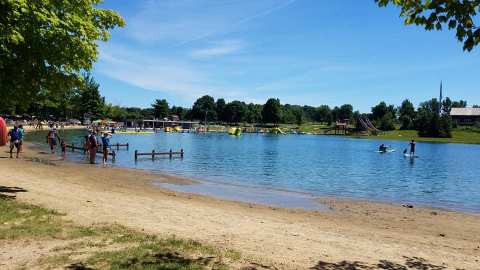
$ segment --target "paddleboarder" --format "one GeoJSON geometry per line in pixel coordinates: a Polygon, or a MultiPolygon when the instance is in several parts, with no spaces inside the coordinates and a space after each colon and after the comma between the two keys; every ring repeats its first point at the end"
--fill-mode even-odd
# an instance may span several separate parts
{"type": "Polygon", "coordinates": [[[415,152],[416,144],[415,140],[412,139],[410,143],[409,142],[410,148],[410,155],[411,157],[415,156],[415,152]]]}

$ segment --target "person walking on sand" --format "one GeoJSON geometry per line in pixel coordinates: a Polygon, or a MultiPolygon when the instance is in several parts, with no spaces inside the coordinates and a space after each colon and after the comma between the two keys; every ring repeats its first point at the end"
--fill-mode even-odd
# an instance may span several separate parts
{"type": "Polygon", "coordinates": [[[21,136],[17,126],[13,126],[15,127],[13,129],[9,131],[8,135],[10,138],[10,158],[13,158],[13,148],[16,148],[16,158],[19,158],[20,146],[20,140],[21,136]]]}
{"type": "Polygon", "coordinates": [[[23,152],[23,140],[25,132],[23,126],[24,125],[19,125],[18,129],[20,133],[19,146],[19,151],[22,152],[23,152]]]}
{"type": "Polygon", "coordinates": [[[92,132],[89,137],[88,141],[89,147],[89,154],[90,160],[89,158],[90,164],[95,164],[96,162],[96,155],[98,147],[98,143],[95,132],[92,132]]]}
{"type": "Polygon", "coordinates": [[[50,147],[51,152],[52,154],[55,153],[57,142],[57,130],[51,124],[51,128],[49,131],[47,135],[47,141],[50,147]]]}
{"type": "Polygon", "coordinates": [[[103,133],[101,138],[102,142],[103,152],[103,157],[102,162],[103,160],[103,165],[106,165],[108,161],[108,159],[110,143],[111,134],[108,131],[103,133]]]}
{"type": "Polygon", "coordinates": [[[410,155],[412,158],[415,154],[416,143],[415,140],[412,139],[410,143],[409,142],[410,148],[410,155]]]}

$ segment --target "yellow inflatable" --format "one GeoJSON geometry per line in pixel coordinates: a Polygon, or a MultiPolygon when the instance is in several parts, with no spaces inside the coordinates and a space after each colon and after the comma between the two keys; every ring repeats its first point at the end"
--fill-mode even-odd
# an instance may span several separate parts
{"type": "Polygon", "coordinates": [[[176,126],[175,128],[174,126],[174,131],[177,132],[183,132],[183,130],[181,126],[176,126]]]}
{"type": "Polygon", "coordinates": [[[284,132],[279,128],[273,128],[270,130],[270,134],[284,134],[284,132]]]}
{"type": "Polygon", "coordinates": [[[240,136],[242,132],[241,130],[242,129],[237,127],[233,127],[228,130],[228,134],[236,136],[240,136]]]}

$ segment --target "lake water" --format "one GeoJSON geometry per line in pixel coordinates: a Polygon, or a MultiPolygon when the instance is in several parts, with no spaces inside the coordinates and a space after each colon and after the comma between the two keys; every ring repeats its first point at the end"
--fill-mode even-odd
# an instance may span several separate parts
{"type": "MultiPolygon", "coordinates": [[[[247,198],[259,190],[279,191],[275,194],[265,193],[266,204],[278,195],[277,201],[282,201],[283,193],[289,191],[301,196],[333,196],[420,205],[475,212],[480,212],[480,145],[417,143],[417,153],[420,157],[415,159],[405,158],[402,152],[408,146],[408,142],[367,140],[333,136],[293,135],[272,135],[244,134],[238,138],[226,134],[162,133],[147,135],[125,135],[115,134],[111,142],[130,143],[130,150],[118,150],[115,166],[143,169],[173,174],[206,181],[203,186],[182,188],[184,191],[201,193],[242,200],[242,196],[247,198]],[[185,158],[159,158],[153,161],[148,157],[140,157],[136,163],[134,157],[134,149],[143,152],[176,150],[185,149],[185,158]],[[382,142],[398,150],[396,152],[383,154],[375,151],[382,142]]],[[[67,142],[74,141],[80,145],[84,131],[67,131],[64,136],[67,142]]],[[[84,161],[83,155],[69,153],[69,158],[84,161]]],[[[292,201],[293,206],[312,208],[304,202],[292,201]]],[[[46,139],[41,135],[42,142],[46,139]]],[[[284,207],[281,203],[274,203],[284,207]]]]}

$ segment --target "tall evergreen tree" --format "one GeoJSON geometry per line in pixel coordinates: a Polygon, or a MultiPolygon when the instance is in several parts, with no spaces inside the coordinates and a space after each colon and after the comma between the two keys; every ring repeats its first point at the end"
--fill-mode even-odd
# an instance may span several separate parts
{"type": "Polygon", "coordinates": [[[217,119],[220,121],[227,121],[225,115],[225,111],[226,103],[224,99],[222,98],[218,98],[216,102],[216,109],[217,119]]]}
{"type": "Polygon", "coordinates": [[[79,111],[82,118],[90,116],[91,119],[99,119],[103,117],[103,110],[105,103],[104,98],[100,95],[99,88],[99,84],[95,80],[90,74],[85,74],[83,78],[84,84],[79,88],[80,98],[80,106],[79,111]]]}

